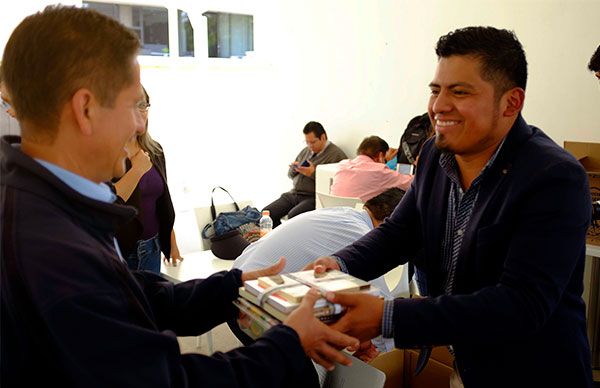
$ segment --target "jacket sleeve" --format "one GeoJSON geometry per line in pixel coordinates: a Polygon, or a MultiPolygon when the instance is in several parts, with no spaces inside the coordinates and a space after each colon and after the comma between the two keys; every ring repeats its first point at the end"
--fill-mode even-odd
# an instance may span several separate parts
{"type": "Polygon", "coordinates": [[[175,330],[166,327],[166,323],[173,323],[175,329],[198,333],[222,318],[227,312],[233,292],[229,288],[239,275],[239,270],[231,274],[221,273],[203,281],[186,282],[178,286],[154,283],[152,278],[143,281],[146,292],[155,293],[150,298],[153,312],[162,316],[158,323],[163,327],[153,328],[153,320],[134,308],[126,308],[118,291],[98,290],[60,301],[44,312],[44,319],[59,349],[57,357],[68,365],[69,380],[73,386],[90,387],[138,387],[159,386],[182,387],[206,386],[215,387],[279,387],[303,369],[305,357],[297,335],[291,328],[281,325],[273,327],[253,345],[223,353],[218,352],[211,356],[196,354],[181,354],[175,330]],[[175,319],[185,320],[183,325],[174,324],[175,319]],[[161,315],[173,312],[173,317],[166,318],[161,315]],[[200,301],[203,293],[206,301],[200,301]],[[148,324],[139,324],[145,319],[148,324]],[[201,328],[194,330],[194,324],[201,328]]]}
{"type": "Polygon", "coordinates": [[[238,288],[242,286],[240,270],[235,269],[217,273],[205,279],[200,279],[174,284],[155,274],[148,271],[137,271],[133,273],[144,291],[146,297],[149,301],[160,330],[169,329],[181,336],[199,335],[224,322],[235,317],[237,310],[232,303],[238,296],[238,288]]]}

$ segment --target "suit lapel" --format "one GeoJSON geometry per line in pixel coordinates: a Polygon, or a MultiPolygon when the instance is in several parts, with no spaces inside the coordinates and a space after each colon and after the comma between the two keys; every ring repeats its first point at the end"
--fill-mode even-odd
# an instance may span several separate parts
{"type": "Polygon", "coordinates": [[[438,295],[443,293],[443,288],[439,287],[443,282],[439,259],[442,254],[442,244],[445,232],[445,223],[447,212],[448,202],[448,198],[450,187],[450,180],[439,164],[439,160],[440,152],[436,150],[430,163],[436,163],[433,167],[436,171],[431,185],[426,184],[425,186],[431,188],[430,195],[426,201],[427,214],[424,220],[437,220],[434,222],[426,222],[427,234],[425,241],[425,258],[434,258],[434,260],[425,263],[427,274],[428,292],[432,295],[438,295]]]}
{"type": "Polygon", "coordinates": [[[461,246],[456,272],[456,281],[457,289],[460,293],[460,286],[464,283],[463,279],[468,275],[468,268],[474,268],[473,261],[477,259],[475,256],[475,250],[473,246],[476,242],[477,232],[485,221],[484,215],[497,211],[494,200],[499,188],[510,174],[512,163],[522,144],[532,135],[532,131],[520,115],[511,129],[495,161],[490,167],[481,183],[479,194],[464,237],[461,246]]]}

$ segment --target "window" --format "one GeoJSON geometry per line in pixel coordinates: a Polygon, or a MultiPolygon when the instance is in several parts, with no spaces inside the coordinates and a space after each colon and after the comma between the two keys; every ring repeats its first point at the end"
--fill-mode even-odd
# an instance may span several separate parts
{"type": "Polygon", "coordinates": [[[178,10],[178,23],[179,45],[179,57],[194,57],[194,31],[192,25],[186,12],[178,10]]]}
{"type": "Polygon", "coordinates": [[[207,17],[208,35],[208,55],[212,58],[220,58],[241,57],[245,56],[247,51],[253,51],[253,15],[245,15],[215,12],[210,11],[202,14],[207,17]]]}
{"type": "MultiPolygon", "coordinates": [[[[163,56],[169,56],[168,13],[167,9],[162,7],[153,7],[91,2],[83,2],[83,7],[92,9],[111,17],[119,21],[134,31],[140,37],[141,46],[140,55],[163,56]]],[[[193,34],[192,36],[192,56],[193,54],[193,34]]]]}

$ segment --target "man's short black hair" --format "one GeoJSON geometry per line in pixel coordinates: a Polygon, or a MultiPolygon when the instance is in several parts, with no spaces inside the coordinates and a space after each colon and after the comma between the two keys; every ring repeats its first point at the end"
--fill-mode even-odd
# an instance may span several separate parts
{"type": "Polygon", "coordinates": [[[595,72],[599,72],[600,70],[600,45],[599,45],[590,60],[588,67],[589,70],[595,72]]]}
{"type": "Polygon", "coordinates": [[[391,214],[401,200],[405,193],[404,191],[398,188],[391,188],[368,200],[368,201],[363,205],[368,208],[376,220],[382,221],[391,214]]]}
{"type": "Polygon", "coordinates": [[[385,154],[389,149],[388,143],[384,140],[377,136],[370,136],[363,139],[359,146],[357,150],[357,154],[361,155],[365,155],[373,158],[377,157],[378,154],[382,152],[385,154]]]}
{"type": "Polygon", "coordinates": [[[309,121],[305,126],[302,132],[306,135],[310,133],[313,133],[315,137],[320,138],[323,134],[327,135],[326,134],[324,127],[319,122],[313,121],[309,121]]]}
{"type": "Polygon", "coordinates": [[[497,99],[505,92],[514,87],[519,87],[525,90],[527,81],[527,63],[524,50],[514,32],[503,29],[499,29],[492,27],[467,27],[458,29],[443,36],[437,41],[436,52],[438,59],[447,58],[454,55],[465,56],[473,56],[481,61],[481,77],[485,80],[494,84],[497,99]]]}

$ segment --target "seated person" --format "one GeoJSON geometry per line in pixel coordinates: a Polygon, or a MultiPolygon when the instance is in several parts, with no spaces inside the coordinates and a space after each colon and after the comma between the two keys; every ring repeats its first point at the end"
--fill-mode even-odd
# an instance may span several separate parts
{"type": "MultiPolygon", "coordinates": [[[[286,258],[286,263],[281,273],[300,271],[307,265],[319,257],[330,254],[350,244],[381,224],[393,211],[404,195],[403,191],[397,188],[391,188],[366,202],[362,210],[358,210],[348,207],[336,207],[319,209],[302,214],[286,222],[266,236],[248,246],[234,262],[233,267],[245,271],[263,268],[277,262],[282,255],[286,258]]],[[[380,289],[385,298],[394,298],[388,288],[382,275],[369,283],[380,289]]],[[[245,335],[233,321],[228,321],[229,325],[232,331],[242,343],[247,345],[253,342],[249,337],[245,335]]],[[[393,342],[373,341],[381,352],[393,349],[393,342]]]]}
{"type": "Polygon", "coordinates": [[[390,188],[396,187],[406,191],[409,187],[413,179],[412,175],[401,174],[388,168],[385,164],[385,156],[389,149],[389,147],[386,141],[377,136],[371,136],[365,138],[358,147],[357,152],[358,156],[351,160],[345,160],[339,163],[338,171],[335,173],[330,191],[332,195],[359,198],[364,202],[390,188]]]}
{"type": "Polygon", "coordinates": [[[273,228],[277,227],[280,223],[281,218],[287,215],[290,219],[299,214],[315,209],[315,171],[317,165],[322,164],[335,163],[347,158],[346,154],[338,147],[327,139],[327,135],[322,125],[317,122],[312,121],[307,123],[303,130],[307,146],[299,153],[294,162],[289,166],[288,177],[293,180],[293,190],[282,194],[280,198],[265,207],[263,210],[269,210],[271,218],[273,219],[273,228]]]}
{"type": "MultiPolygon", "coordinates": [[[[390,215],[405,193],[397,188],[391,188],[366,202],[361,211],[348,207],[338,207],[324,208],[304,213],[286,222],[263,238],[249,245],[235,261],[233,267],[246,271],[262,268],[269,266],[277,262],[282,255],[286,258],[286,263],[282,273],[299,271],[317,258],[331,253],[348,245],[382,223],[384,219],[390,215]]],[[[380,289],[385,293],[389,293],[382,276],[371,282],[380,289]]]]}

